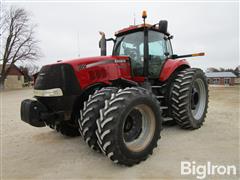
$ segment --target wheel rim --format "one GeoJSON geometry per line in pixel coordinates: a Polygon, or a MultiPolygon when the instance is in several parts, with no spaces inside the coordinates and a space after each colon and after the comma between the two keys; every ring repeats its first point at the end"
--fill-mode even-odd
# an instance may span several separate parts
{"type": "Polygon", "coordinates": [[[130,142],[137,138],[141,132],[142,128],[142,115],[138,110],[134,109],[128,115],[124,125],[124,138],[126,142],[130,142]]]}
{"type": "Polygon", "coordinates": [[[192,88],[191,103],[191,109],[193,117],[197,120],[200,120],[203,114],[204,114],[206,103],[206,90],[205,85],[202,79],[199,78],[195,80],[192,88]]]}
{"type": "Polygon", "coordinates": [[[149,144],[154,136],[156,119],[154,114],[150,107],[146,106],[148,105],[141,104],[134,107],[127,115],[124,121],[122,132],[123,134],[123,139],[125,144],[128,149],[132,151],[137,152],[144,150],[149,144]]]}

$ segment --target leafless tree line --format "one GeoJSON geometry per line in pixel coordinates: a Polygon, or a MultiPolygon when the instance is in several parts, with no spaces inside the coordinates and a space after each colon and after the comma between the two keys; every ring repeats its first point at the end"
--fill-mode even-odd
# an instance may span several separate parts
{"type": "Polygon", "coordinates": [[[206,72],[232,72],[233,73],[238,77],[240,73],[240,66],[235,67],[237,68],[217,68],[211,67],[206,70],[206,72]]]}

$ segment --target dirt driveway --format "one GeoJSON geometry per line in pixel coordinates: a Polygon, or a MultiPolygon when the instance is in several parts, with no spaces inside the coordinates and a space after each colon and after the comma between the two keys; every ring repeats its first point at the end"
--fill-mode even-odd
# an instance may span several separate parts
{"type": "MultiPolygon", "coordinates": [[[[81,138],[68,138],[61,135],[48,128],[34,128],[20,120],[20,104],[21,100],[32,97],[32,90],[23,90],[2,92],[1,131],[2,148],[1,156],[2,168],[1,175],[2,179],[28,179],[61,179],[112,178],[120,179],[129,178],[137,178],[180,179],[193,178],[196,176],[181,176],[180,171],[180,161],[194,161],[198,164],[206,164],[209,160],[212,164],[221,165],[234,165],[239,166],[239,89],[230,87],[228,88],[210,88],[210,102],[206,122],[201,129],[193,131],[182,130],[176,126],[170,127],[166,127],[162,132],[162,137],[157,148],[152,156],[146,161],[138,165],[129,168],[113,164],[112,162],[100,154],[92,151],[87,146],[81,138]]],[[[209,176],[209,178],[237,178],[238,174],[237,176],[209,176]]]]}

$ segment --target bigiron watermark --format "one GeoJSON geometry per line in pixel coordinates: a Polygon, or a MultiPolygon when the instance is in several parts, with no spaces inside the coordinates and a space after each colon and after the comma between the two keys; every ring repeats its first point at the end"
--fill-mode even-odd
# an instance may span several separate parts
{"type": "Polygon", "coordinates": [[[224,176],[237,175],[237,167],[234,165],[222,165],[218,164],[218,165],[212,163],[208,161],[207,163],[203,164],[198,164],[194,161],[181,161],[181,175],[191,175],[195,176],[198,179],[204,179],[209,176],[220,175],[224,176]]]}

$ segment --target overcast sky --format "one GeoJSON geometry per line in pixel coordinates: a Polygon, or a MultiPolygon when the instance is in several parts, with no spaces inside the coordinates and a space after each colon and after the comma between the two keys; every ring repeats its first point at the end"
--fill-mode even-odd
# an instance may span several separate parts
{"type": "Polygon", "coordinates": [[[183,54],[201,52],[205,52],[207,56],[203,57],[188,58],[191,66],[203,68],[204,70],[208,67],[216,67],[235,68],[239,64],[239,3],[235,2],[227,3],[219,2],[209,3],[205,2],[199,3],[180,3],[146,2],[130,2],[104,3],[89,2],[81,3],[72,2],[48,3],[44,2],[40,3],[5,3],[5,7],[13,4],[17,6],[22,7],[31,12],[33,22],[37,24],[37,38],[41,41],[40,46],[44,55],[40,63],[45,64],[55,62],[60,59],[70,59],[77,58],[80,53],[81,57],[95,56],[99,55],[98,41],[100,37],[98,31],[104,31],[107,37],[113,37],[115,31],[133,24],[135,15],[137,24],[142,23],[141,14],[142,10],[147,10],[148,16],[147,23],[156,23],[163,18],[169,21],[169,32],[175,36],[172,42],[175,54],[183,54]]]}

